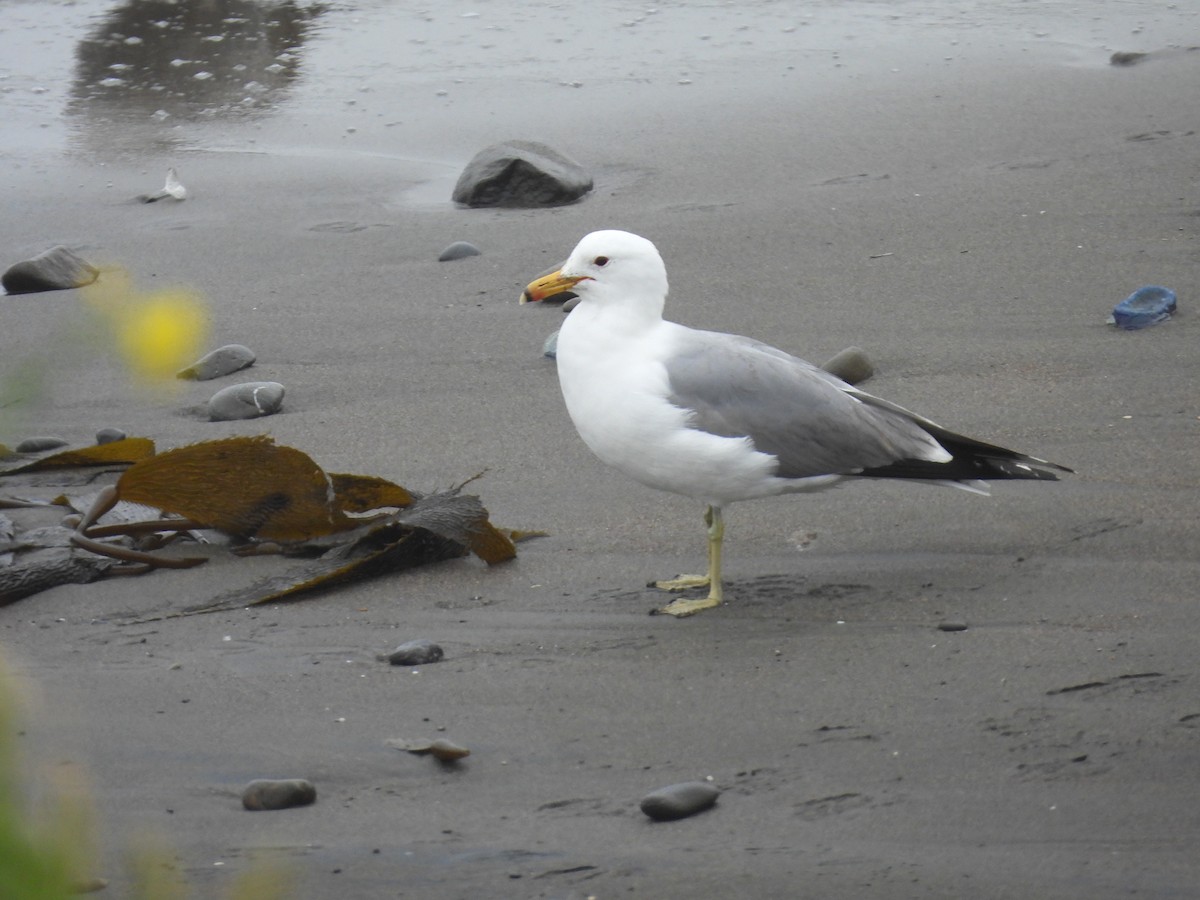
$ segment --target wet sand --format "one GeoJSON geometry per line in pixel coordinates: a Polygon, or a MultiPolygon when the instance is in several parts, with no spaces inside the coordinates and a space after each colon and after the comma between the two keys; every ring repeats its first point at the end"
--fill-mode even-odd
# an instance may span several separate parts
{"type": "MultiPolygon", "coordinates": [[[[144,111],[78,101],[31,62],[8,77],[16,125],[0,166],[5,266],[63,242],[94,263],[124,266],[140,288],[187,284],[211,304],[214,346],[237,340],[259,354],[249,377],[287,385],[284,412],[267,420],[209,424],[195,408],[234,377],[157,396],[131,386],[115,360],[70,333],[81,302],[74,292],[3,298],[0,360],[45,359],[51,378],[40,402],[5,411],[3,439],[54,432],[82,444],[107,425],[172,446],[233,434],[269,433],[335,471],[380,475],[424,491],[488,471],[473,486],[500,525],[549,531],[503,567],[457,560],[284,605],[139,625],[124,623],[198,603],[273,569],[274,560],[217,560],[199,569],[57,588],[0,610],[0,646],[29,703],[24,738],[31,773],[70,761],[88,774],[111,897],[129,891],[128,849],[156,838],[196,896],[217,897],[257,858],[283,866],[296,898],[425,897],[1188,897],[1200,881],[1196,763],[1200,557],[1195,330],[1197,226],[1195,103],[1200,55],[1171,45],[1200,25],[1194,12],[1104,2],[1082,20],[1067,9],[994,11],[922,4],[836,6],[789,17],[772,4],[685,11],[601,4],[560,23],[552,6],[406,16],[383,6],[326,12],[307,39],[295,79],[259,114],[146,120],[144,111]],[[880,371],[865,387],[945,424],[1076,468],[1063,482],[994,484],[991,499],[911,485],[853,485],[824,494],[735,505],[727,514],[727,606],[683,621],[645,615],[663,599],[645,583],[702,564],[701,509],[640,487],[595,461],[573,432],[541,345],[561,314],[515,304],[524,284],[601,226],[631,229],[657,242],[672,276],[668,315],[689,325],[749,334],[818,362],[851,344],[864,347],[880,371]],[[534,211],[453,209],[452,180],[477,148],[512,137],[545,141],[595,172],[597,190],[573,207],[534,211]],[[708,777],[724,791],[715,809],[676,823],[650,823],[636,802],[654,787],[708,777]],[[1181,314],[1145,332],[1115,332],[1104,318],[1134,287],[1157,282],[1178,291],[1181,314]],[[242,811],[240,788],[256,777],[309,777],[318,787],[315,806],[272,814],[242,811]],[[392,738],[448,737],[473,751],[454,769],[386,746],[392,738]],[[414,637],[440,642],[447,659],[412,671],[377,662],[376,655],[414,637]],[[193,194],[185,203],[137,204],[171,165],[193,194]],[[483,256],[439,264],[438,252],[455,239],[476,242],[483,256]],[[1112,51],[1155,51],[1137,66],[1109,66],[1112,51]]],[[[90,29],[66,19],[51,34],[55,48],[90,29]]]]}

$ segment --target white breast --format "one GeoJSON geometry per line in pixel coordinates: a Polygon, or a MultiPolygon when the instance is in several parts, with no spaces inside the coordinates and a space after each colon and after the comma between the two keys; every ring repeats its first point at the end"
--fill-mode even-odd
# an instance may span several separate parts
{"type": "Polygon", "coordinates": [[[663,361],[672,351],[681,326],[665,321],[631,327],[629,320],[580,304],[567,318],[558,338],[557,361],[560,383],[567,409],[582,439],[600,459],[647,486],[682,494],[709,504],[724,506],[731,501],[772,495],[804,486],[774,477],[775,457],[756,451],[750,439],[721,437],[688,427],[688,412],[668,402],[669,384],[663,361]]]}

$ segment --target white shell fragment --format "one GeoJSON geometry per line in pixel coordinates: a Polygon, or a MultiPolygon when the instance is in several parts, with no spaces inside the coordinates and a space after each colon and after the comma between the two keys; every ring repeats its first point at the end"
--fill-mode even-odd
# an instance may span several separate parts
{"type": "Polygon", "coordinates": [[[187,189],[180,181],[174,168],[168,169],[164,187],[154,194],[143,195],[138,198],[144,203],[150,203],[169,198],[179,201],[185,200],[188,195],[187,189]]]}

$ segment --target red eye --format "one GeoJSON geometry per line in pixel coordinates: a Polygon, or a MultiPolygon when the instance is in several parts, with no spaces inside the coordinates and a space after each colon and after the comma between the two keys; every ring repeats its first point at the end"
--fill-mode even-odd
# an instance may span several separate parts
{"type": "Polygon", "coordinates": [[[597,256],[593,261],[594,265],[601,267],[605,266],[609,262],[609,258],[605,256],[597,256]]]}

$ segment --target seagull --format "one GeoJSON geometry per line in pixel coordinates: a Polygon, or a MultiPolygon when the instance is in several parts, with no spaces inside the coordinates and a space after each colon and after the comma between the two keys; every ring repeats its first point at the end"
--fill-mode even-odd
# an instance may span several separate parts
{"type": "Polygon", "coordinates": [[[668,592],[707,586],[709,595],[701,599],[677,599],[657,611],[681,618],[722,604],[721,556],[724,533],[723,508],[734,502],[783,494],[824,490],[849,480],[893,478],[951,486],[987,495],[986,478],[1055,480],[1066,467],[952,432],[925,418],[857,388],[806,361],[748,337],[689,328],[662,318],[669,285],[664,262],[652,241],[625,231],[601,230],[583,237],[561,268],[530,283],[520,299],[523,304],[570,292],[580,298],[559,332],[556,364],[566,408],[582,440],[599,459],[646,486],[691,497],[706,506],[708,572],[654,583],[668,592]]]}

